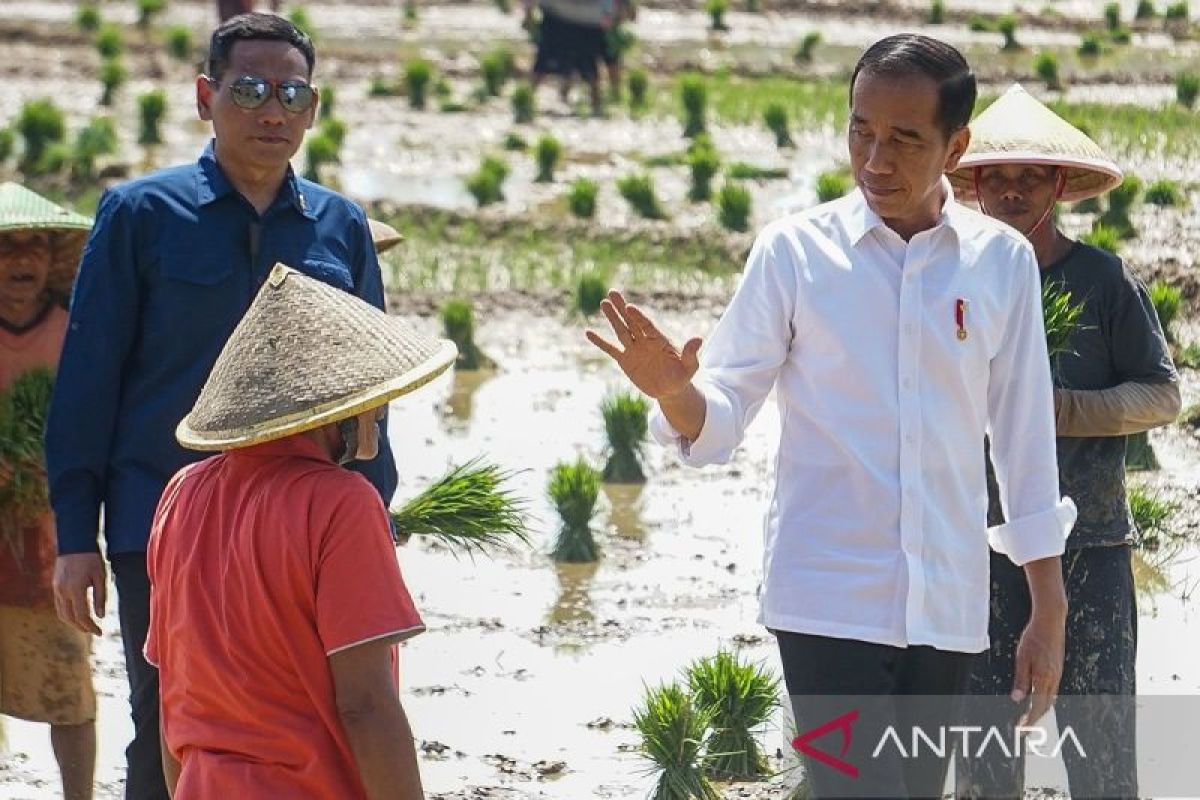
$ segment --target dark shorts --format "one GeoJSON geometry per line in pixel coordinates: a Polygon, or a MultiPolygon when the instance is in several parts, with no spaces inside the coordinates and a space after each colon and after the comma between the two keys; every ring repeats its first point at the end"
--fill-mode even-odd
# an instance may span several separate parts
{"type": "Polygon", "coordinates": [[[574,23],[543,9],[537,56],[533,70],[538,75],[554,74],[569,77],[577,74],[582,79],[589,82],[596,80],[598,73],[598,62],[605,58],[607,50],[607,39],[604,29],[574,23]]]}

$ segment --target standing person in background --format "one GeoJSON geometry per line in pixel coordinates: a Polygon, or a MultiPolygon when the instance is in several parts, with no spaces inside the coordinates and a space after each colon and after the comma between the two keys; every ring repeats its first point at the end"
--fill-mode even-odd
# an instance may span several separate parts
{"type": "MultiPolygon", "coordinates": [[[[83,255],[47,430],[47,463],[58,536],[55,589],[59,612],[84,632],[101,633],[89,610],[89,590],[97,616],[102,614],[106,571],[97,535],[102,510],[106,551],[116,584],[135,735],[127,751],[126,797],[130,800],[162,800],[167,797],[160,757],[158,675],[141,655],[150,611],[145,551],[154,509],[170,476],[198,457],[175,442],[174,427],[192,405],[220,351],[275,263],[283,263],[383,308],[383,283],[364,210],[339,194],[295,175],[290,165],[316,115],[318,95],[312,84],[315,54],[311,40],[281,16],[248,13],[229,20],[213,32],[206,74],[196,78],[196,99],[200,118],[212,122],[214,137],[197,162],[156,172],[109,190],[101,200],[94,229],[83,255]]],[[[379,456],[355,465],[372,483],[386,506],[396,486],[395,464],[381,423],[379,456]]]]}
{"type": "Polygon", "coordinates": [[[535,7],[541,10],[541,19],[536,57],[531,80],[535,92],[547,75],[559,75],[564,82],[564,96],[571,80],[576,74],[588,85],[593,115],[603,116],[604,105],[599,83],[598,65],[605,56],[608,45],[606,33],[615,23],[615,0],[525,0],[525,26],[531,26],[535,7]]]}
{"type": "MultiPolygon", "coordinates": [[[[1173,422],[1182,407],[1178,379],[1161,327],[1145,287],[1117,256],[1065,236],[1053,215],[1059,201],[1074,202],[1102,195],[1121,182],[1121,171],[1098,145],[1016,85],[974,120],[971,145],[951,177],[960,198],[978,201],[982,210],[1024,234],[1035,249],[1042,281],[1068,293],[1084,309],[1065,352],[1052,365],[1060,489],[1078,504],[1078,519],[1068,540],[1062,566],[1068,604],[1064,668],[1057,717],[1059,726],[1071,725],[1088,755],[1083,759],[1070,747],[1062,749],[1072,797],[1138,797],[1134,697],[1136,693],[1137,614],[1131,543],[1134,534],[1125,485],[1126,436],[1173,422]]],[[[1030,594],[1021,574],[1003,555],[991,553],[990,647],[972,667],[971,692],[983,696],[1006,694],[1013,681],[1015,650],[1030,616],[1030,594]]],[[[1020,798],[1024,792],[1024,758],[996,758],[957,757],[957,793],[960,798],[1020,798]]],[[[990,524],[1003,524],[1006,508],[994,483],[990,488],[990,524]]],[[[1011,739],[1013,719],[972,721],[999,724],[1011,739]]]]}
{"type": "Polygon", "coordinates": [[[619,101],[622,95],[622,65],[625,52],[632,44],[632,34],[624,27],[636,19],[637,9],[635,0],[615,0],[615,22],[606,32],[606,47],[603,57],[609,89],[609,98],[614,101],[619,101]]]}
{"type": "MultiPolygon", "coordinates": [[[[0,585],[0,714],[49,724],[52,748],[60,770],[65,800],[92,799],[96,748],[96,704],[90,664],[90,637],[57,618],[53,585],[56,545],[53,516],[42,502],[29,508],[27,492],[8,493],[9,483],[17,479],[17,470],[29,471],[31,464],[8,463],[0,452],[0,585]]],[[[67,326],[66,303],[91,221],[59,207],[15,183],[0,184],[0,393],[9,392],[17,381],[35,370],[55,370],[67,326]]],[[[45,483],[44,474],[33,479],[45,483]]]]}
{"type": "MultiPolygon", "coordinates": [[[[219,21],[221,24],[238,15],[253,12],[254,0],[217,0],[217,6],[219,21]]],[[[278,3],[273,0],[272,5],[273,12],[278,13],[278,3]]]]}

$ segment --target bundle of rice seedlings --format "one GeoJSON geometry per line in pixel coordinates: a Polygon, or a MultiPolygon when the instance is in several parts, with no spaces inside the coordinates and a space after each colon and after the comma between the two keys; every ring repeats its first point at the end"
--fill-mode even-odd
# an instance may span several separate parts
{"type": "Polygon", "coordinates": [[[591,316],[597,313],[608,292],[608,282],[605,276],[597,271],[589,271],[581,274],[577,282],[575,296],[575,309],[585,316],[591,316]]]}
{"type": "Polygon", "coordinates": [[[517,542],[529,546],[529,533],[526,517],[526,504],[502,486],[514,473],[503,471],[495,465],[474,459],[451,470],[419,495],[391,514],[396,529],[402,540],[414,535],[431,536],[455,551],[471,555],[497,548],[512,548],[517,542]]]}
{"type": "Polygon", "coordinates": [[[1048,354],[1053,365],[1060,354],[1071,352],[1071,339],[1078,326],[1078,321],[1084,309],[1084,304],[1073,302],[1071,293],[1061,284],[1047,282],[1042,288],[1042,303],[1048,354]]]}
{"type": "Polygon", "coordinates": [[[76,16],[76,24],[80,30],[86,33],[91,33],[96,31],[100,27],[102,20],[99,9],[94,2],[85,2],[79,6],[76,16]]]}
{"type": "Polygon", "coordinates": [[[307,137],[305,147],[307,166],[304,174],[306,178],[315,182],[320,182],[320,172],[323,165],[337,163],[340,159],[340,148],[336,140],[327,133],[323,132],[317,132],[307,137]]]}
{"type": "Polygon", "coordinates": [[[535,96],[531,85],[524,83],[516,87],[512,95],[511,102],[515,124],[523,124],[532,122],[535,115],[535,96]]]}
{"type": "Polygon", "coordinates": [[[1105,5],[1104,10],[1104,16],[1107,28],[1110,32],[1119,30],[1121,27],[1121,8],[1119,3],[1115,2],[1110,2],[1105,5]]]}
{"type": "Polygon", "coordinates": [[[1061,90],[1063,86],[1060,73],[1058,58],[1053,52],[1041,52],[1036,56],[1034,68],[1037,75],[1045,84],[1049,90],[1061,90]]]}
{"type": "Polygon", "coordinates": [[[724,18],[729,8],[729,0],[707,0],[705,7],[706,12],[710,15],[710,28],[714,31],[725,31],[729,30],[724,18]]]}
{"type": "Polygon", "coordinates": [[[585,178],[580,178],[572,183],[567,198],[569,207],[573,215],[580,218],[590,218],[594,216],[596,208],[596,200],[599,187],[595,182],[585,178]]]}
{"type": "Polygon", "coordinates": [[[829,202],[844,196],[851,190],[852,182],[850,176],[842,171],[826,171],[817,176],[816,189],[818,201],[822,203],[829,202]]]}
{"type": "Polygon", "coordinates": [[[640,111],[645,109],[647,104],[647,93],[649,85],[649,81],[646,70],[637,68],[630,71],[627,79],[629,94],[629,104],[632,111],[640,111]]]}
{"type": "Polygon", "coordinates": [[[1145,193],[1145,201],[1153,205],[1173,207],[1183,204],[1183,197],[1177,183],[1168,179],[1162,179],[1150,184],[1145,193]]]}
{"type": "Polygon", "coordinates": [[[648,431],[649,402],[643,396],[627,392],[618,392],[604,399],[600,405],[610,453],[602,474],[604,481],[614,483],[643,483],[646,479],[641,466],[641,459],[648,431]]]}
{"type": "Polygon", "coordinates": [[[1122,182],[1107,195],[1108,208],[1100,218],[1100,223],[1115,230],[1122,239],[1129,239],[1137,235],[1129,215],[1141,194],[1143,185],[1140,179],[1135,176],[1128,176],[1122,182]]]}
{"type": "Polygon", "coordinates": [[[7,481],[0,483],[0,532],[10,543],[19,547],[21,527],[49,511],[43,442],[46,419],[54,383],[54,374],[50,369],[40,368],[24,372],[0,397],[0,462],[11,474],[7,481]]]}
{"type": "Polygon", "coordinates": [[[997,24],[997,29],[1002,35],[1004,39],[1003,50],[1008,51],[1023,49],[1021,45],[1016,38],[1016,30],[1017,22],[1015,17],[1011,15],[1007,15],[1000,18],[997,24]]]}
{"type": "Polygon", "coordinates": [[[419,110],[426,108],[428,88],[433,80],[433,65],[425,59],[416,59],[405,65],[404,80],[411,108],[419,110]]]}
{"type": "Polygon", "coordinates": [[[548,486],[548,493],[560,516],[562,522],[552,554],[553,559],[560,562],[581,563],[596,561],[600,555],[590,525],[595,509],[601,482],[601,475],[580,457],[573,463],[561,462],[552,469],[548,486]]]}
{"type": "Polygon", "coordinates": [[[1092,33],[1087,33],[1082,36],[1080,44],[1077,50],[1080,57],[1087,58],[1095,58],[1101,55],[1103,51],[1103,43],[1101,38],[1098,34],[1092,33]]]}
{"type": "Polygon", "coordinates": [[[744,187],[733,183],[726,183],[717,194],[718,216],[721,225],[729,230],[740,232],[748,230],[752,204],[752,197],[750,191],[744,187]]]}
{"type": "Polygon", "coordinates": [[[493,97],[500,97],[504,84],[511,75],[514,68],[513,55],[506,48],[498,48],[484,55],[480,62],[481,73],[483,80],[483,90],[486,96],[493,97]]]}
{"type": "Polygon", "coordinates": [[[1140,20],[1153,19],[1157,14],[1153,0],[1139,0],[1135,13],[1135,19],[1140,20]]]}
{"type": "Polygon", "coordinates": [[[1120,249],[1121,235],[1116,229],[1102,223],[1097,222],[1090,231],[1080,237],[1083,242],[1115,254],[1120,249]]]}
{"type": "Polygon", "coordinates": [[[705,733],[712,721],[712,710],[705,708],[697,708],[683,688],[674,682],[647,689],[641,706],[633,711],[634,723],[641,737],[640,754],[654,765],[650,770],[659,776],[651,796],[652,800],[717,800],[721,797],[705,773],[707,757],[702,753],[705,733]]]}
{"type": "Polygon", "coordinates": [[[187,62],[192,58],[194,51],[193,35],[191,29],[184,25],[175,25],[169,29],[166,36],[167,50],[169,55],[174,59],[181,62],[187,62]]]}
{"type": "Polygon", "coordinates": [[[77,178],[86,179],[93,177],[96,160],[100,157],[116,152],[118,141],[115,125],[110,117],[95,117],[90,120],[86,126],[77,133],[72,156],[72,175],[77,178]]]}
{"type": "Polygon", "coordinates": [[[45,153],[52,145],[64,142],[66,132],[65,113],[48,97],[29,101],[23,105],[14,126],[16,130],[21,136],[24,144],[21,161],[22,171],[36,171],[45,153]]]}
{"type": "Polygon", "coordinates": [[[648,219],[664,219],[666,216],[657,197],[651,176],[647,174],[625,176],[619,180],[617,184],[618,191],[634,210],[641,216],[648,219]]]}
{"type": "Polygon", "coordinates": [[[701,76],[684,76],[681,82],[681,99],[685,117],[684,136],[690,138],[706,131],[707,86],[701,76]]]}
{"type": "Polygon", "coordinates": [[[1182,289],[1160,281],[1156,281],[1150,285],[1149,290],[1150,298],[1164,333],[1166,339],[1169,344],[1176,344],[1175,323],[1182,308],[1183,300],[1182,289]]]}
{"type": "Polygon", "coordinates": [[[480,206],[498,202],[504,199],[502,185],[508,174],[510,167],[502,160],[492,156],[487,156],[482,159],[479,169],[467,181],[467,188],[480,206]]]}
{"type": "Polygon", "coordinates": [[[563,148],[561,142],[552,135],[546,134],[539,138],[535,148],[535,157],[538,167],[536,182],[554,182],[554,171],[562,157],[563,148]]]}
{"type": "Polygon", "coordinates": [[[788,118],[785,106],[780,103],[772,103],[764,110],[764,124],[775,136],[777,147],[789,147],[794,145],[788,129],[788,118]]]}
{"type": "Polygon", "coordinates": [[[113,23],[104,23],[97,32],[95,43],[98,52],[103,59],[115,58],[121,55],[124,50],[124,41],[121,27],[113,23]]]}
{"type": "Polygon", "coordinates": [[[306,10],[303,6],[296,6],[288,15],[289,21],[298,29],[305,34],[312,40],[316,42],[318,38],[316,30],[306,10]]]}
{"type": "Polygon", "coordinates": [[[928,24],[935,25],[945,24],[945,7],[944,0],[932,0],[927,17],[928,24]]]}
{"type": "Polygon", "coordinates": [[[689,192],[689,199],[695,202],[708,201],[712,196],[711,182],[720,168],[720,157],[708,134],[699,134],[693,141],[692,146],[688,149],[686,159],[691,177],[691,186],[689,192]]]}
{"type": "Polygon", "coordinates": [[[1174,538],[1170,528],[1170,523],[1179,509],[1178,504],[1162,499],[1159,493],[1138,485],[1131,485],[1128,490],[1128,501],[1135,528],[1134,546],[1139,550],[1156,552],[1174,538]]]}
{"type": "Polygon", "coordinates": [[[769,774],[768,766],[754,733],[766,723],[778,703],[779,679],[761,666],[745,662],[732,652],[721,650],[714,656],[697,660],[689,666],[686,675],[695,705],[711,713],[711,730],[705,742],[705,747],[709,760],[707,773],[717,779],[752,780],[769,774]]]}
{"type": "Polygon", "coordinates": [[[144,30],[149,29],[153,23],[155,18],[163,12],[166,8],[166,0],[138,0],[137,4],[138,10],[138,16],[137,23],[138,27],[144,30]]]}
{"type": "Polygon", "coordinates": [[[472,307],[468,301],[461,299],[450,299],[442,309],[442,319],[445,336],[456,344],[458,351],[455,367],[459,370],[475,370],[492,365],[492,361],[480,351],[474,340],[474,332],[475,326],[472,307]]]}
{"type": "Polygon", "coordinates": [[[138,143],[144,145],[154,145],[163,143],[160,129],[161,121],[165,114],[167,101],[165,92],[160,89],[150,91],[139,96],[137,100],[139,109],[140,129],[138,143]]]}
{"type": "Polygon", "coordinates": [[[797,63],[804,64],[811,63],[814,59],[816,47],[821,43],[822,39],[821,34],[817,31],[810,31],[803,37],[794,54],[794,59],[797,63]]]}

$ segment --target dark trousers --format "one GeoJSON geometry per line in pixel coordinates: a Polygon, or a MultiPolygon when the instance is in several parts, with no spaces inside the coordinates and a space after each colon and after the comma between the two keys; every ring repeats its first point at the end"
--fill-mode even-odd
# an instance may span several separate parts
{"type": "Polygon", "coordinates": [[[160,719],[158,671],[145,660],[142,650],[148,633],[150,605],[150,586],[147,574],[145,553],[122,553],[109,556],[118,595],[118,607],[130,693],[131,716],[135,731],[133,740],[126,749],[127,768],[125,800],[168,800],[162,765],[159,728],[160,719]]]}
{"type": "MultiPolygon", "coordinates": [[[[1062,561],[1068,605],[1064,667],[1055,714],[1060,732],[1069,725],[1088,756],[1081,759],[1073,746],[1061,749],[1072,798],[1137,797],[1135,674],[1137,639],[1136,593],[1129,545],[1067,550],[1062,561]]],[[[1003,556],[991,554],[991,589],[990,650],[979,656],[970,678],[970,693],[984,696],[1009,694],[1013,685],[1017,644],[1031,613],[1031,601],[1024,571],[1003,556]]],[[[998,753],[986,758],[964,758],[961,752],[956,756],[957,794],[959,798],[1018,798],[1024,795],[1024,754],[1009,759],[998,753]]],[[[1011,739],[1013,714],[996,719],[994,713],[984,712],[969,723],[1000,726],[1011,739]]]]}
{"type": "Polygon", "coordinates": [[[818,729],[836,719],[849,720],[844,733],[834,730],[809,744],[855,768],[857,775],[801,752],[812,797],[942,797],[950,754],[938,755],[925,748],[917,758],[902,758],[895,748],[875,752],[887,729],[892,726],[907,749],[910,744],[914,725],[928,732],[956,723],[959,697],[964,692],[974,654],[943,651],[927,646],[895,647],[859,641],[776,631],[785,678],[800,735],[818,729]]]}

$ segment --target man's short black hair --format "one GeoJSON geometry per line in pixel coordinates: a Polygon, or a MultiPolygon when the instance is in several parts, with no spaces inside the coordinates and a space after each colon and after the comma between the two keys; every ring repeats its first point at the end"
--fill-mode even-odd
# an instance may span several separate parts
{"type": "Polygon", "coordinates": [[[867,72],[873,75],[897,78],[923,76],[932,79],[938,86],[937,120],[947,140],[955,130],[968,125],[977,97],[977,84],[976,79],[964,57],[956,48],[944,42],[927,36],[912,34],[899,34],[879,40],[863,53],[854,70],[850,84],[851,94],[859,73],[867,72]]]}
{"type": "Polygon", "coordinates": [[[285,18],[272,14],[250,12],[232,17],[217,28],[211,36],[209,56],[207,64],[208,76],[218,81],[228,67],[234,45],[240,41],[264,40],[285,42],[297,48],[303,55],[307,63],[308,75],[311,79],[316,59],[314,47],[310,37],[285,18]]]}

